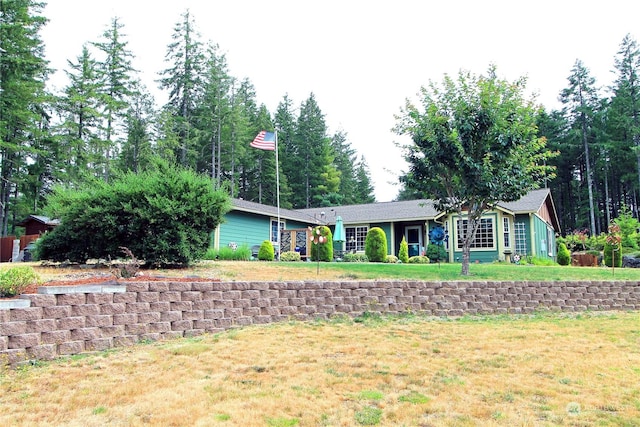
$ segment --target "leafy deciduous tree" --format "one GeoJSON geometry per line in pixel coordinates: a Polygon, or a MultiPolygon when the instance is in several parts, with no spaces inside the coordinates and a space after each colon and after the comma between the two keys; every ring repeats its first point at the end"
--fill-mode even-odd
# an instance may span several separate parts
{"type": "Polygon", "coordinates": [[[463,255],[461,275],[469,275],[470,249],[483,214],[500,201],[515,201],[540,184],[551,169],[543,164],[552,154],[545,147],[545,138],[538,138],[536,125],[537,109],[532,100],[526,100],[524,94],[526,80],[522,78],[512,82],[499,78],[493,65],[484,77],[461,71],[455,80],[446,74],[441,85],[432,84],[422,88],[419,106],[407,101],[395,129],[398,134],[411,136],[413,142],[406,146],[405,157],[409,164],[409,172],[401,178],[408,187],[419,189],[433,200],[437,209],[462,216],[466,211],[466,220],[461,221],[460,236],[463,255]]]}

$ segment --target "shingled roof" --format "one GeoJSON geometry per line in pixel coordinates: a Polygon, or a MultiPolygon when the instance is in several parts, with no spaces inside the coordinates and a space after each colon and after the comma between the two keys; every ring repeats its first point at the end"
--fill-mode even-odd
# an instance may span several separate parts
{"type": "MultiPolygon", "coordinates": [[[[421,199],[420,200],[385,202],[380,202],[368,204],[351,205],[293,210],[285,209],[280,210],[281,218],[310,223],[321,223],[334,224],[337,216],[341,217],[345,224],[408,221],[434,219],[442,214],[435,209],[433,200],[421,199]]],[[[551,214],[551,225],[559,232],[559,224],[549,189],[540,189],[531,191],[517,201],[511,202],[500,202],[497,207],[516,214],[538,213],[545,206],[551,214]]],[[[260,214],[277,215],[277,208],[257,203],[234,199],[232,203],[235,209],[260,214]]]]}

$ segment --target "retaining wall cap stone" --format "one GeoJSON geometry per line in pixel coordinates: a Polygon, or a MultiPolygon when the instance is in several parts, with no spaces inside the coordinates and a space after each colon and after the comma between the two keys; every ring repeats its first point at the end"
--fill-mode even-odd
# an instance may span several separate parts
{"type": "Polygon", "coordinates": [[[88,285],[66,286],[42,286],[38,288],[38,293],[47,295],[58,294],[94,293],[126,293],[126,286],[114,284],[101,284],[99,285],[88,285]]]}
{"type": "Polygon", "coordinates": [[[27,308],[31,306],[31,301],[27,299],[22,299],[18,298],[20,299],[14,299],[0,300],[0,309],[27,308]]]}

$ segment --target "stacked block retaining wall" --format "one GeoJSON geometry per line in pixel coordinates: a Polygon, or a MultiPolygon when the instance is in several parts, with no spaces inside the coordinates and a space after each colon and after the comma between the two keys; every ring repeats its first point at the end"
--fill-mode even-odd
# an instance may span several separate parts
{"type": "Polygon", "coordinates": [[[275,322],[292,319],[301,320],[326,319],[336,315],[356,316],[366,312],[395,314],[409,311],[438,317],[483,314],[527,314],[541,309],[565,311],[606,310],[640,310],[640,282],[611,281],[575,282],[434,282],[380,281],[200,282],[155,281],[71,287],[41,287],[38,294],[23,295],[17,300],[0,301],[0,364],[16,364],[27,360],[44,359],[130,345],[142,340],[157,340],[220,332],[232,327],[275,322]]]}

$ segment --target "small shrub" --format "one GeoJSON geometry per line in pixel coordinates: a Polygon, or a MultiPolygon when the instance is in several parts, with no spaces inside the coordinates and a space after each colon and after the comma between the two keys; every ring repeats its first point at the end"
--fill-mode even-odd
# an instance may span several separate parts
{"type": "Polygon", "coordinates": [[[551,259],[534,256],[535,257],[531,257],[527,260],[529,264],[537,266],[551,266],[556,265],[556,262],[551,259]]]}
{"type": "Polygon", "coordinates": [[[371,262],[384,262],[387,255],[387,241],[385,232],[379,227],[372,227],[367,233],[365,241],[365,253],[371,262]]]}
{"type": "Polygon", "coordinates": [[[281,261],[290,262],[300,261],[301,259],[300,253],[293,251],[286,251],[282,253],[281,252],[280,259],[281,261]]]}
{"type": "Polygon", "coordinates": [[[120,247],[120,250],[130,259],[123,260],[119,260],[111,263],[110,267],[110,271],[117,279],[124,278],[128,278],[135,277],[139,273],[140,267],[143,263],[137,259],[130,249],[126,247],[120,247]]]}
{"type": "Polygon", "coordinates": [[[565,266],[571,264],[571,256],[570,252],[567,247],[566,244],[562,242],[558,244],[558,248],[557,257],[558,264],[565,266]]]}
{"type": "Polygon", "coordinates": [[[204,260],[216,260],[218,257],[218,252],[215,248],[209,247],[203,257],[204,260]]]}
{"type": "Polygon", "coordinates": [[[0,271],[0,297],[13,297],[20,294],[25,291],[28,286],[32,284],[36,284],[40,282],[40,279],[31,266],[19,266],[0,271]]]}
{"type": "Polygon", "coordinates": [[[412,256],[414,257],[410,257],[408,262],[412,264],[426,264],[430,263],[430,259],[426,256],[412,256]]]}
{"type": "Polygon", "coordinates": [[[403,263],[408,263],[409,259],[408,250],[408,244],[404,236],[403,235],[402,241],[401,241],[399,250],[398,255],[399,260],[403,263]]]}
{"type": "Polygon", "coordinates": [[[250,260],[252,255],[249,247],[245,244],[239,247],[233,247],[229,246],[220,248],[217,252],[217,257],[213,259],[216,259],[230,261],[246,261],[250,260]]]}
{"type": "Polygon", "coordinates": [[[611,244],[605,243],[604,248],[604,262],[607,267],[622,267],[622,253],[618,245],[615,246],[616,251],[611,244]]]}
{"type": "Polygon", "coordinates": [[[271,242],[267,240],[263,241],[259,249],[258,255],[258,259],[262,261],[273,261],[275,256],[275,252],[273,246],[271,242]]]}
{"type": "Polygon", "coordinates": [[[345,262],[369,262],[369,261],[368,257],[364,254],[358,253],[346,253],[343,258],[344,263],[345,262]]]}
{"type": "Polygon", "coordinates": [[[430,260],[430,262],[435,262],[446,261],[448,258],[447,252],[444,245],[440,245],[432,243],[429,243],[426,250],[426,255],[430,260]]]}
{"type": "Polygon", "coordinates": [[[399,258],[393,255],[387,255],[386,260],[385,258],[385,263],[393,263],[391,264],[397,263],[399,262],[399,258]]]}

